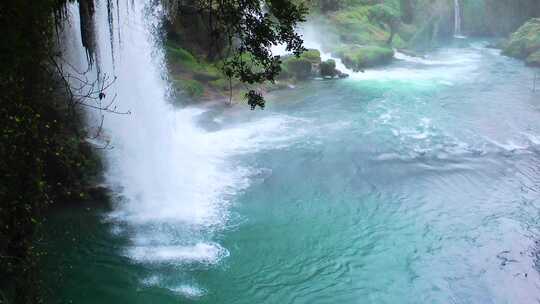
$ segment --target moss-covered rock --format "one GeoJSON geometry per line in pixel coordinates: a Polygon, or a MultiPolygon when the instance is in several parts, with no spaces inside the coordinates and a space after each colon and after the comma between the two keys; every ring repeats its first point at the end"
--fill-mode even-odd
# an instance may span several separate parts
{"type": "Polygon", "coordinates": [[[373,46],[360,47],[354,46],[348,46],[340,49],[335,52],[338,57],[341,58],[345,66],[356,71],[360,71],[366,68],[378,66],[383,65],[390,63],[393,57],[394,53],[393,49],[387,47],[373,46]]]}
{"type": "Polygon", "coordinates": [[[334,60],[330,59],[321,63],[319,68],[320,70],[320,75],[323,77],[334,77],[338,75],[339,71],[336,70],[336,63],[334,60]]]}
{"type": "Polygon", "coordinates": [[[534,52],[527,57],[526,59],[526,63],[529,65],[533,66],[540,67],[540,50],[539,50],[535,52],[534,52]]]}
{"type": "Polygon", "coordinates": [[[537,51],[540,50],[540,18],[535,18],[537,19],[532,19],[527,22],[514,33],[511,35],[510,39],[503,50],[503,54],[514,57],[522,59],[526,59],[528,56],[537,51]]]}
{"type": "Polygon", "coordinates": [[[299,80],[305,80],[311,77],[317,76],[316,73],[318,67],[321,63],[321,59],[319,50],[313,49],[309,49],[302,53],[299,57],[293,56],[288,56],[284,58],[281,66],[282,70],[279,77],[281,79],[295,78],[299,80]]]}
{"type": "Polygon", "coordinates": [[[298,58],[294,56],[290,56],[284,60],[285,72],[286,70],[287,74],[299,80],[304,80],[309,78],[312,74],[312,64],[309,60],[302,57],[298,58]]]}

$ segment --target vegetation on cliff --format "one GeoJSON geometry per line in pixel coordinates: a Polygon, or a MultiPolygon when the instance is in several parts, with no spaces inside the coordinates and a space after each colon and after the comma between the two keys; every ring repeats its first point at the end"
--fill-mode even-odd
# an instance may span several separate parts
{"type": "Polygon", "coordinates": [[[0,96],[0,135],[2,139],[0,146],[0,234],[0,303],[37,303],[41,302],[40,287],[36,266],[44,253],[34,243],[43,215],[51,205],[66,202],[75,202],[89,198],[88,187],[100,172],[100,162],[88,144],[77,107],[66,93],[63,81],[53,61],[58,58],[54,31],[63,13],[63,1],[40,1],[30,4],[24,2],[7,0],[0,4],[0,26],[4,29],[0,57],[0,88],[3,92],[0,96]]]}
{"type": "MultiPolygon", "coordinates": [[[[207,63],[206,68],[218,67],[222,74],[226,76],[230,88],[234,80],[252,86],[259,83],[268,82],[273,83],[281,70],[281,60],[279,56],[274,56],[271,50],[272,46],[282,44],[293,54],[298,56],[304,51],[303,42],[300,36],[295,30],[298,24],[306,19],[307,9],[303,3],[284,0],[267,0],[262,3],[256,0],[240,1],[186,0],[188,1],[175,1],[171,9],[171,19],[166,25],[169,40],[176,44],[176,50],[183,49],[189,52],[200,54],[197,71],[201,71],[202,63],[207,63]]],[[[252,109],[259,106],[264,108],[264,99],[262,93],[250,87],[248,91],[244,96],[252,109]]],[[[223,84],[220,75],[214,75],[219,87],[223,84]]],[[[201,90],[192,90],[192,95],[202,95],[201,90]]],[[[188,73],[184,70],[183,75],[176,78],[186,78],[188,73]]],[[[198,86],[192,79],[186,79],[193,85],[198,86]]]]}
{"type": "MultiPolygon", "coordinates": [[[[319,36],[322,50],[340,58],[349,69],[359,71],[387,64],[392,61],[394,49],[406,49],[422,52],[438,46],[441,41],[452,39],[454,28],[454,0],[319,0],[310,2],[296,1],[309,7],[308,22],[325,34],[319,36]]],[[[175,85],[178,91],[198,99],[228,98],[230,88],[234,91],[233,95],[238,98],[250,90],[266,91],[292,83],[320,76],[328,76],[333,73],[319,74],[329,65],[309,61],[300,51],[294,56],[279,58],[279,65],[274,66],[274,72],[280,74],[274,79],[277,83],[262,85],[245,85],[237,75],[230,79],[223,72],[223,63],[231,60],[226,51],[228,44],[227,39],[212,39],[210,33],[198,33],[210,16],[193,15],[188,8],[179,9],[176,19],[167,26],[169,46],[174,45],[169,53],[169,61],[175,85]]],[[[525,0],[517,4],[507,0],[472,0],[460,1],[463,18],[463,27],[466,33],[485,35],[501,33],[515,27],[516,21],[540,13],[540,9],[535,1],[525,0]]],[[[243,56],[243,62],[257,70],[257,66],[250,57],[243,56]]],[[[537,57],[531,56],[530,62],[537,57]]]]}

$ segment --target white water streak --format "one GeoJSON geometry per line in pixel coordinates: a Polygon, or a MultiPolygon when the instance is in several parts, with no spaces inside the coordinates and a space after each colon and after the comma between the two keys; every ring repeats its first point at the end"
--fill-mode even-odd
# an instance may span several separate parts
{"type": "Polygon", "coordinates": [[[454,37],[458,38],[462,38],[463,37],[462,34],[461,26],[462,22],[461,13],[461,9],[459,0],[454,0],[454,37]]]}

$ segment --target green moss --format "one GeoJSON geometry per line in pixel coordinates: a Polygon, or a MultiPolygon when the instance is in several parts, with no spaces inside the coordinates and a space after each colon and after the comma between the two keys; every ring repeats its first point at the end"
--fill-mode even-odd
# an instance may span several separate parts
{"type": "Polygon", "coordinates": [[[177,65],[184,69],[191,70],[195,70],[199,68],[199,64],[197,60],[191,53],[184,49],[170,42],[166,44],[167,56],[168,60],[169,58],[170,63],[177,65]]]}
{"type": "Polygon", "coordinates": [[[345,66],[352,69],[356,71],[375,66],[382,65],[390,63],[393,57],[394,52],[391,48],[385,47],[374,46],[360,47],[351,47],[349,46],[339,49],[336,53],[337,56],[342,59],[345,66]]]}
{"type": "Polygon", "coordinates": [[[204,93],[204,89],[205,91],[203,84],[196,80],[190,79],[176,79],[178,80],[174,80],[174,82],[178,88],[179,88],[185,93],[189,96],[193,98],[201,98],[204,93]]]}
{"type": "Polygon", "coordinates": [[[193,72],[193,78],[201,82],[205,83],[213,81],[222,78],[223,76],[221,72],[210,67],[208,67],[203,69],[197,70],[193,72]]]}
{"type": "Polygon", "coordinates": [[[239,86],[242,83],[237,79],[232,78],[230,82],[228,78],[223,77],[209,82],[210,86],[211,86],[216,89],[222,91],[227,91],[232,87],[233,89],[239,86]]]}

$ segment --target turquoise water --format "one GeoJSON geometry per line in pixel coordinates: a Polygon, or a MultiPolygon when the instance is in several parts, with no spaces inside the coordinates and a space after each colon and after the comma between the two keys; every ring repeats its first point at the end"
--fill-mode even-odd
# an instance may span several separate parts
{"type": "MultiPolygon", "coordinates": [[[[138,223],[116,215],[117,207],[101,207],[97,204],[59,211],[50,216],[43,244],[51,251],[43,271],[56,302],[69,303],[532,303],[540,301],[540,279],[537,261],[540,213],[540,92],[532,92],[534,71],[475,42],[467,47],[442,49],[423,59],[405,57],[386,68],[355,75],[344,81],[316,81],[271,94],[267,110],[251,112],[245,109],[210,106],[197,113],[197,125],[210,136],[228,134],[232,140],[219,143],[234,146],[234,153],[224,153],[218,164],[223,173],[242,171],[242,184],[217,196],[227,203],[218,208],[220,223],[185,228],[181,223],[138,223]],[[188,247],[166,246],[162,244],[192,244],[188,247]],[[148,246],[140,250],[141,238],[148,246]],[[231,143],[238,137],[244,144],[231,143]]],[[[200,172],[183,172],[194,176],[200,172]]]]}

